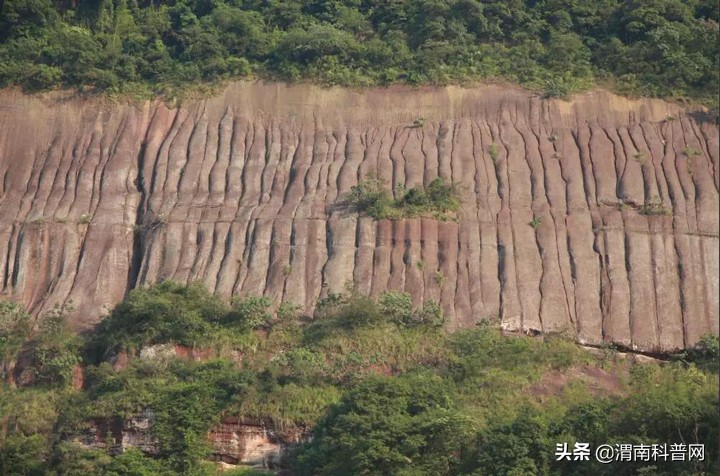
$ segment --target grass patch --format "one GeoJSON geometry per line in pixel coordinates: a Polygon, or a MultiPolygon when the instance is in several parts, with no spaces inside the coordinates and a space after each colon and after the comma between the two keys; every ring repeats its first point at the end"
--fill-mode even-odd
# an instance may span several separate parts
{"type": "Polygon", "coordinates": [[[688,157],[691,157],[698,156],[702,155],[702,152],[696,149],[686,145],[683,149],[683,154],[688,157]]]}
{"type": "Polygon", "coordinates": [[[498,159],[499,155],[499,149],[497,145],[493,143],[489,145],[488,152],[494,164],[495,163],[496,163],[498,159]]]}
{"type": "Polygon", "coordinates": [[[662,203],[656,202],[647,202],[639,207],[638,211],[641,215],[652,216],[672,216],[672,209],[664,207],[662,203]]]}
{"type": "Polygon", "coordinates": [[[638,152],[633,155],[634,159],[641,165],[644,165],[646,161],[646,155],[645,153],[641,151],[642,152],[638,152]]]}

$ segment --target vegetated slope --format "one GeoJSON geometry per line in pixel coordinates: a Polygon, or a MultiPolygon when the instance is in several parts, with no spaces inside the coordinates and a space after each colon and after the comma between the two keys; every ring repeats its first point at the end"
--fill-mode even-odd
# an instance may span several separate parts
{"type": "Polygon", "coordinates": [[[442,84],[502,78],[555,96],[585,90],[600,82],[620,92],[663,97],[692,97],[717,105],[718,75],[718,3],[713,0],[657,0],[645,1],[551,0],[533,1],[479,0],[337,1],[177,0],[169,1],[105,0],[97,2],[69,2],[54,0],[7,0],[0,15],[0,87],[15,84],[31,90],[53,89],[64,84],[91,91],[173,94],[194,83],[251,75],[284,80],[308,79],[317,83],[346,85],[411,84],[442,84]]]}
{"type": "Polygon", "coordinates": [[[468,327],[483,318],[500,316],[506,330],[569,331],[585,342],[608,340],[646,350],[688,347],[706,332],[718,334],[718,127],[697,113],[657,100],[628,100],[598,91],[569,101],[543,100],[524,91],[502,87],[422,89],[395,88],[364,91],[247,83],[231,85],[222,96],[173,109],[156,102],[135,106],[3,92],[0,101],[0,170],[4,179],[0,207],[0,247],[3,295],[25,302],[34,312],[71,299],[77,308],[72,322],[80,329],[92,325],[132,287],[165,279],[200,280],[220,296],[265,294],[278,304],[281,300],[299,302],[308,311],[326,292],[342,290],[347,282],[372,295],[387,289],[406,290],[417,304],[437,299],[450,317],[449,328],[468,327]],[[459,186],[462,203],[457,222],[420,218],[392,221],[360,217],[341,206],[343,196],[371,171],[388,184],[427,185],[438,176],[459,186]]]}
{"type": "MultiPolygon", "coordinates": [[[[28,349],[25,368],[0,374],[5,383],[0,398],[0,474],[116,475],[120,474],[269,476],[266,467],[291,475],[363,475],[414,474],[448,476],[487,474],[587,475],[639,474],[662,467],[663,474],[718,474],[718,337],[705,335],[697,346],[669,356],[667,362],[618,352],[611,344],[589,353],[562,336],[504,336],[492,320],[451,334],[439,328],[442,316],[433,308],[413,312],[407,294],[383,292],[377,302],[356,293],[321,300],[313,317],[300,316],[292,305],[272,313],[266,298],[250,297],[228,305],[197,283],[187,286],[166,282],[133,290],[94,331],[78,337],[69,330],[63,308],[43,316],[28,349]],[[598,445],[626,441],[649,445],[672,441],[705,445],[704,457],[618,463],[613,467],[591,459],[578,465],[553,457],[559,443],[588,442],[592,452],[598,445]],[[251,466],[234,468],[213,461],[251,466]]],[[[5,371],[14,360],[29,334],[30,317],[18,304],[0,301],[3,344],[0,355],[5,371]]],[[[670,453],[688,453],[688,446],[679,446],[670,453]]]]}

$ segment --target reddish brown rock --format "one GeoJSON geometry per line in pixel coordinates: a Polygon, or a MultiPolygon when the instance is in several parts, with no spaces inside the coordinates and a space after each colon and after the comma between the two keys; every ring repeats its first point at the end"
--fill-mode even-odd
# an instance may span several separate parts
{"type": "MultiPolygon", "coordinates": [[[[278,428],[270,422],[260,421],[244,418],[226,417],[208,432],[207,438],[210,444],[213,460],[234,465],[249,466],[260,469],[275,469],[281,467],[289,449],[298,444],[307,441],[310,437],[310,432],[304,428],[278,428]]],[[[155,422],[155,413],[150,409],[146,409],[140,413],[125,420],[116,419],[110,420],[88,420],[86,430],[75,441],[87,448],[98,449],[106,449],[115,454],[123,452],[131,448],[136,448],[149,455],[156,456],[161,453],[161,443],[153,434],[153,426],[155,422]]]]}
{"type": "Polygon", "coordinates": [[[80,390],[84,387],[85,377],[84,368],[80,365],[76,365],[73,369],[71,386],[76,390],[80,390]]]}
{"type": "Polygon", "coordinates": [[[567,102],[543,99],[509,87],[346,90],[243,82],[229,86],[222,95],[171,109],[158,101],[135,105],[54,96],[27,96],[11,90],[0,92],[0,292],[38,313],[58,303],[74,301],[73,324],[80,330],[94,325],[130,288],[163,280],[202,281],[225,300],[234,295],[265,294],[276,303],[290,299],[310,312],[317,299],[350,283],[373,295],[389,289],[409,292],[415,304],[438,300],[449,316],[448,329],[468,327],[485,318],[500,317],[506,330],[573,332],[581,342],[613,341],[647,351],[689,346],[705,333],[718,333],[719,128],[692,110],[654,99],[630,100],[602,92],[587,93],[567,102]],[[463,200],[457,222],[439,222],[425,218],[394,222],[354,216],[338,205],[344,193],[371,171],[389,184],[425,185],[438,176],[457,183],[463,200]],[[658,216],[647,216],[644,204],[657,204],[658,216]],[[418,115],[426,118],[424,127],[409,127],[418,115]]]}
{"type": "Polygon", "coordinates": [[[156,456],[160,454],[160,441],[153,435],[152,430],[155,420],[155,413],[150,409],[146,409],[138,414],[125,420],[117,419],[97,419],[88,421],[87,426],[82,435],[76,438],[77,442],[88,448],[97,449],[107,449],[112,453],[121,453],[130,448],[136,448],[147,454],[156,456]]]}
{"type": "Polygon", "coordinates": [[[279,429],[273,425],[265,422],[248,419],[226,417],[219,425],[212,429],[209,436],[214,459],[227,463],[248,465],[259,468],[276,468],[280,466],[289,448],[309,439],[309,432],[301,428],[279,429]]]}

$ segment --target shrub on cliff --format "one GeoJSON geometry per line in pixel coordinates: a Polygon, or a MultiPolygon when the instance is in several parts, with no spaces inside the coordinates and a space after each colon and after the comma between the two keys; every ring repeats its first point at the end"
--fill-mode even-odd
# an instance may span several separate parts
{"type": "Polygon", "coordinates": [[[345,306],[341,307],[338,317],[339,321],[347,328],[352,329],[376,325],[386,320],[386,316],[383,315],[376,302],[370,298],[362,295],[358,295],[352,297],[345,306]]]}
{"type": "Polygon", "coordinates": [[[315,315],[316,321],[307,330],[306,334],[321,336],[331,333],[333,329],[338,328],[352,331],[357,329],[380,326],[389,323],[402,327],[422,326],[440,328],[445,321],[445,315],[442,309],[436,302],[429,300],[421,307],[413,309],[410,295],[406,293],[391,291],[384,292],[375,300],[354,290],[350,290],[345,293],[336,293],[330,292],[327,297],[318,302],[315,315]]]}
{"type": "Polygon", "coordinates": [[[423,307],[413,309],[410,294],[389,291],[381,294],[378,300],[378,304],[383,315],[394,323],[407,327],[419,325],[424,325],[432,327],[438,327],[442,326],[445,320],[445,316],[441,307],[434,301],[427,301],[423,307]]]}
{"type": "Polygon", "coordinates": [[[347,202],[358,211],[365,213],[377,219],[386,217],[393,202],[389,194],[384,188],[384,185],[374,174],[370,174],[366,179],[351,187],[350,191],[346,197],[347,202]]]}
{"type": "Polygon", "coordinates": [[[270,300],[266,297],[249,296],[251,297],[239,298],[233,300],[232,308],[226,319],[227,324],[248,330],[262,327],[268,324],[272,318],[272,316],[269,311],[270,305],[270,300]]]}
{"type": "Polygon", "coordinates": [[[219,323],[227,315],[229,310],[222,300],[212,295],[201,283],[194,283],[186,286],[169,280],[152,286],[138,288],[130,292],[127,298],[116,306],[108,317],[100,323],[95,339],[96,350],[103,353],[109,350],[136,350],[144,346],[170,342],[188,346],[193,346],[205,343],[212,339],[219,327],[219,323]]]}
{"type": "Polygon", "coordinates": [[[391,198],[388,192],[383,189],[384,185],[376,176],[371,175],[366,179],[360,181],[357,185],[353,186],[345,198],[346,202],[357,211],[377,219],[397,219],[427,216],[442,220],[451,219],[460,206],[460,198],[456,184],[446,184],[442,178],[437,177],[425,188],[420,186],[406,189],[403,185],[399,185],[396,191],[396,198],[391,198]]]}
{"type": "Polygon", "coordinates": [[[15,434],[5,439],[0,454],[0,474],[7,475],[40,475],[44,474],[45,461],[49,455],[48,443],[45,437],[37,434],[28,436],[15,434]]]}
{"type": "Polygon", "coordinates": [[[710,334],[706,334],[692,347],[681,351],[675,354],[672,359],[687,363],[695,363],[700,367],[712,372],[717,373],[720,366],[720,342],[717,335],[710,334]]]}

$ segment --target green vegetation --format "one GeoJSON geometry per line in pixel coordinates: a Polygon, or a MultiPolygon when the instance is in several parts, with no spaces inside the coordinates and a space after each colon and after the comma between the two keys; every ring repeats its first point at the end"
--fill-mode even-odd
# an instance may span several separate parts
{"type": "Polygon", "coordinates": [[[585,0],[508,1],[500,0],[413,0],[393,2],[351,0],[335,1],[179,0],[171,2],[151,2],[144,0],[104,0],[97,2],[62,2],[55,0],[5,0],[0,18],[0,87],[15,84],[34,91],[72,85],[88,92],[105,91],[112,93],[163,94],[172,98],[189,86],[247,76],[358,86],[398,83],[417,84],[458,83],[500,79],[514,82],[556,98],[600,84],[623,93],[670,97],[691,97],[715,103],[718,86],[718,6],[715,0],[649,0],[645,1],[585,0]]]}
{"type": "MultiPolygon", "coordinates": [[[[171,342],[188,346],[203,345],[215,339],[221,330],[220,321],[228,319],[230,313],[228,307],[209,293],[205,287],[200,284],[185,286],[167,281],[151,288],[140,288],[132,291],[126,300],[114,308],[110,316],[101,322],[94,343],[100,350],[113,352],[118,350],[133,351],[145,346],[166,342],[171,342]]],[[[232,314],[240,322],[241,316],[236,312],[232,314]]]]}
{"type": "Polygon", "coordinates": [[[455,214],[460,209],[460,199],[456,184],[446,184],[442,178],[438,177],[431,181],[427,188],[417,187],[406,189],[403,185],[399,185],[396,190],[396,198],[392,198],[385,188],[383,182],[373,175],[353,186],[345,198],[346,202],[354,209],[376,219],[397,219],[427,216],[442,220],[456,219],[455,214]]]}
{"type": "Polygon", "coordinates": [[[15,363],[23,345],[29,337],[32,325],[29,315],[24,308],[16,303],[5,301],[0,301],[0,361],[1,367],[0,379],[5,381],[11,378],[15,363]]]}
{"type": "Polygon", "coordinates": [[[679,352],[674,355],[672,359],[686,363],[694,363],[699,367],[711,373],[718,373],[720,370],[720,342],[717,336],[708,334],[703,336],[693,347],[679,352]]]}
{"type": "Polygon", "coordinates": [[[445,275],[442,271],[438,270],[436,270],[434,274],[434,279],[437,284],[441,289],[443,287],[446,280],[446,276],[445,275]]]}
{"type": "Polygon", "coordinates": [[[537,217],[536,215],[529,223],[529,224],[533,229],[537,229],[541,224],[542,222],[542,217],[537,217]]]}
{"type": "MultiPolygon", "coordinates": [[[[6,357],[13,360],[20,342],[28,344],[35,355],[48,355],[59,362],[49,366],[47,357],[34,359],[30,369],[37,378],[16,388],[5,387],[0,394],[0,474],[127,475],[214,475],[207,432],[225,416],[242,416],[267,421],[279,427],[312,428],[315,438],[294,448],[289,461],[296,475],[459,475],[715,474],[718,469],[718,338],[710,335],[664,364],[633,364],[613,352],[596,359],[559,334],[540,338],[503,336],[494,321],[484,320],[474,328],[447,334],[442,330],[443,312],[435,302],[414,309],[407,293],[385,292],[376,301],[351,290],[322,298],[313,317],[300,317],[299,306],[286,302],[274,311],[265,298],[247,297],[228,306],[197,284],[186,286],[168,282],[131,292],[94,333],[79,339],[66,332],[67,308],[57,308],[41,319],[42,325],[31,339],[23,308],[0,301],[6,357]],[[577,441],[592,443],[705,443],[705,462],[632,463],[627,465],[573,464],[553,458],[557,443],[577,441]],[[152,415],[149,436],[157,442],[157,452],[151,456],[133,448],[119,455],[108,449],[90,449],[79,444],[93,422],[115,422],[152,415]],[[163,344],[233,347],[236,357],[196,360],[138,351],[163,344]],[[83,389],[71,387],[66,375],[82,360],[86,368],[83,389]],[[123,351],[136,353],[125,367],[115,370],[106,358],[123,351]],[[618,387],[599,390],[592,376],[602,372],[618,387]],[[560,375],[565,383],[550,391],[546,386],[560,375]]],[[[240,469],[226,474],[261,475],[265,473],[240,469]]]]}
{"type": "Polygon", "coordinates": [[[652,464],[637,462],[602,464],[591,458],[584,466],[572,461],[557,462],[552,456],[556,442],[589,442],[592,449],[602,444],[640,444],[644,442],[682,441],[718,445],[717,391],[708,386],[709,375],[700,373],[695,369],[686,370],[678,368],[660,369],[651,365],[639,365],[630,370],[629,396],[586,401],[572,406],[558,418],[548,418],[549,412],[525,406],[511,422],[495,423],[479,434],[475,449],[468,458],[467,474],[538,474],[591,475],[644,474],[682,475],[713,473],[708,466],[668,461],[652,464]]]}
{"type": "Polygon", "coordinates": [[[497,160],[499,156],[499,150],[497,144],[494,144],[494,143],[489,146],[488,151],[493,162],[493,163],[497,162],[497,160]]]}
{"type": "Polygon", "coordinates": [[[74,368],[82,361],[80,355],[81,339],[72,332],[67,323],[67,313],[73,309],[68,306],[57,306],[44,315],[43,319],[39,324],[39,330],[34,342],[31,368],[34,370],[34,380],[38,382],[56,383],[65,385],[72,381],[74,368]]]}
{"type": "Polygon", "coordinates": [[[650,216],[672,216],[672,210],[663,206],[662,202],[646,202],[638,208],[638,212],[643,215],[650,216]]]}
{"type": "Polygon", "coordinates": [[[683,149],[683,152],[685,156],[690,157],[698,156],[702,155],[702,152],[686,145],[683,149]]]}
{"type": "Polygon", "coordinates": [[[317,426],[315,439],[298,452],[298,475],[376,474],[447,474],[456,457],[456,453],[473,434],[473,421],[458,408],[452,390],[442,378],[431,374],[418,373],[401,377],[371,377],[354,388],[317,426]]]}
{"type": "Polygon", "coordinates": [[[644,165],[646,161],[646,153],[641,151],[636,153],[633,155],[634,159],[641,165],[644,165]]]}

